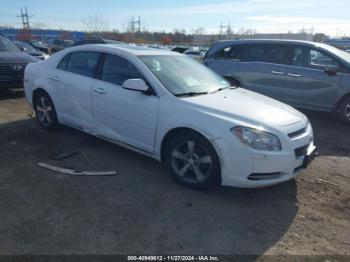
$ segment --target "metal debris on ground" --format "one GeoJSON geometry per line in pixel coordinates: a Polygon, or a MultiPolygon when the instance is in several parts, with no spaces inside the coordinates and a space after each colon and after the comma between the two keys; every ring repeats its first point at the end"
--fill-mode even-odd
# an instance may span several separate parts
{"type": "Polygon", "coordinates": [[[320,183],[332,185],[337,187],[338,185],[339,184],[334,183],[321,179],[317,179],[317,182],[320,183]]]}
{"type": "Polygon", "coordinates": [[[59,161],[67,158],[77,154],[77,152],[71,151],[65,151],[59,149],[55,150],[50,156],[50,159],[57,161],[59,161]]]}
{"type": "Polygon", "coordinates": [[[104,171],[100,172],[90,171],[76,171],[71,169],[63,168],[59,167],[44,163],[38,163],[38,166],[46,169],[64,174],[68,175],[81,176],[114,176],[117,174],[116,171],[104,171]]]}

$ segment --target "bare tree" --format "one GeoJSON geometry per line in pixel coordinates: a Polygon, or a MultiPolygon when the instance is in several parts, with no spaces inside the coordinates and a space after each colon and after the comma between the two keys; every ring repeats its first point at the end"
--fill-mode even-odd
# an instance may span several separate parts
{"type": "Polygon", "coordinates": [[[35,22],[31,27],[32,29],[37,30],[43,30],[47,28],[47,25],[45,23],[41,22],[35,22]]]}
{"type": "Polygon", "coordinates": [[[200,27],[194,30],[194,34],[198,35],[202,35],[206,33],[206,30],[202,27],[200,27]]]}
{"type": "Polygon", "coordinates": [[[226,34],[230,36],[234,34],[233,30],[231,26],[231,23],[229,23],[227,27],[226,34]]]}
{"type": "Polygon", "coordinates": [[[93,16],[89,16],[85,19],[82,20],[82,21],[88,32],[89,33],[97,37],[99,37],[101,33],[107,31],[109,27],[109,21],[105,19],[101,16],[97,15],[93,16]]]}

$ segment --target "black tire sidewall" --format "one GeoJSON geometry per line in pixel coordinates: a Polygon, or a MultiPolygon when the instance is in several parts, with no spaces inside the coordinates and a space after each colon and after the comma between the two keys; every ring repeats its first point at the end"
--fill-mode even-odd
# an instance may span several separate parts
{"type": "Polygon", "coordinates": [[[57,114],[56,113],[55,107],[52,100],[48,94],[44,92],[40,92],[35,96],[34,103],[34,109],[37,120],[40,126],[46,130],[50,131],[55,130],[58,126],[57,114]],[[50,114],[52,121],[50,125],[43,125],[39,119],[37,109],[38,101],[39,101],[41,97],[45,97],[49,102],[52,109],[51,113],[50,114]]]}
{"type": "Polygon", "coordinates": [[[224,78],[230,83],[231,86],[240,87],[241,87],[241,85],[238,80],[235,79],[231,77],[226,77],[228,78],[224,78]]]}
{"type": "Polygon", "coordinates": [[[221,168],[219,159],[215,149],[207,139],[201,135],[194,132],[181,132],[170,139],[166,145],[165,150],[165,165],[169,173],[174,180],[180,184],[193,189],[202,189],[211,188],[220,185],[221,181],[221,168]],[[211,158],[213,162],[212,171],[208,178],[204,181],[199,183],[190,183],[180,178],[173,169],[171,163],[171,154],[174,147],[180,143],[184,142],[186,140],[191,140],[200,145],[207,151],[211,158]]]}
{"type": "Polygon", "coordinates": [[[346,123],[350,124],[350,120],[346,117],[345,112],[346,107],[349,103],[350,105],[350,96],[349,96],[345,98],[341,101],[341,102],[338,109],[338,119],[346,123]]]}

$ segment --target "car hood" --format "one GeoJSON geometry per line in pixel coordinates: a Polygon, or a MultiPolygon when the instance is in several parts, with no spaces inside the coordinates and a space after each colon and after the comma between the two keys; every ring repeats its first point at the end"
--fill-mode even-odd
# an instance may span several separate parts
{"type": "Polygon", "coordinates": [[[306,117],[300,112],[290,106],[260,94],[241,88],[234,89],[229,89],[214,93],[213,94],[203,95],[185,98],[188,103],[193,104],[210,114],[214,114],[223,117],[232,118],[254,124],[272,125],[273,126],[279,127],[291,125],[301,121],[307,121],[306,117]]]}
{"type": "Polygon", "coordinates": [[[26,64],[32,62],[37,61],[35,58],[27,54],[25,54],[21,52],[17,52],[1,51],[0,54],[0,63],[15,63],[26,64]]]}
{"type": "Polygon", "coordinates": [[[26,53],[32,56],[42,56],[45,54],[43,52],[39,51],[30,51],[26,52],[26,53]]]}

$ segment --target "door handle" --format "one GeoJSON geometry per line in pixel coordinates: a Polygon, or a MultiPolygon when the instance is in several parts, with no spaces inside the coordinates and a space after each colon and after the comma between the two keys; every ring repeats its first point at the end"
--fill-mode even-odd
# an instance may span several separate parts
{"type": "Polygon", "coordinates": [[[98,89],[94,89],[94,92],[101,94],[106,94],[105,90],[102,88],[96,88],[98,89]]]}
{"type": "Polygon", "coordinates": [[[298,74],[288,73],[288,76],[296,77],[300,77],[302,76],[298,74]]]}
{"type": "Polygon", "coordinates": [[[278,71],[272,71],[272,74],[280,75],[284,75],[284,72],[278,71]]]}
{"type": "Polygon", "coordinates": [[[54,81],[59,81],[59,78],[56,76],[50,77],[50,79],[54,81]]]}

